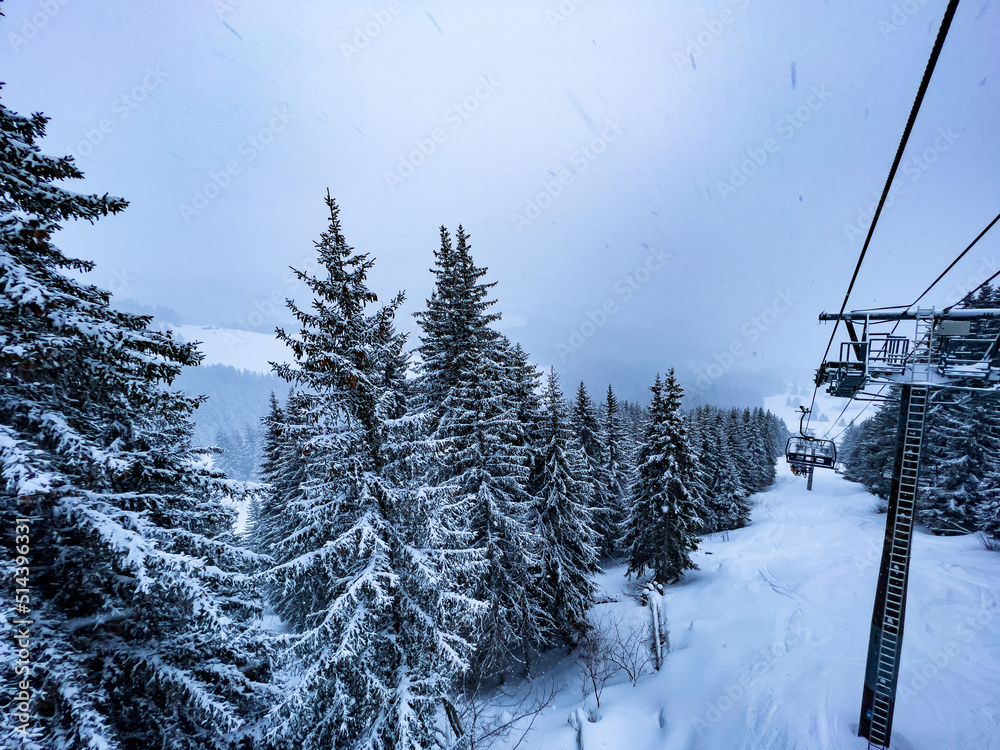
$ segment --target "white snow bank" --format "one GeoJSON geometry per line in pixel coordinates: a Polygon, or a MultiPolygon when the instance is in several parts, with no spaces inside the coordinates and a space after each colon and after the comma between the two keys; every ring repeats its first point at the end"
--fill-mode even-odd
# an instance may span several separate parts
{"type": "Polygon", "coordinates": [[[263,373],[270,373],[271,369],[269,361],[284,362],[290,359],[291,354],[287,347],[272,334],[268,334],[213,326],[180,325],[172,326],[172,330],[186,343],[201,342],[198,349],[205,354],[203,365],[227,365],[240,369],[263,373]]]}
{"type": "MultiPolygon", "coordinates": [[[[817,470],[812,494],[782,466],[774,489],[758,496],[752,526],[707,540],[695,558],[700,568],[664,593],[672,649],[662,671],[643,678],[635,688],[621,675],[602,693],[600,720],[581,724],[584,750],[764,749],[825,748],[864,750],[868,742],[856,736],[869,631],[885,517],[873,513],[874,497],[830,471],[817,470]]],[[[923,531],[915,535],[903,652],[892,748],[934,750],[1000,748],[1000,555],[984,550],[976,537],[933,537],[923,531]]],[[[565,687],[521,747],[525,750],[570,750],[577,747],[577,732],[566,719],[585,703],[572,655],[548,673],[565,687]]],[[[619,603],[597,605],[645,620],[649,612],[619,594],[619,603]]],[[[605,574],[600,581],[613,597],[621,591],[623,568],[605,574]]]]}

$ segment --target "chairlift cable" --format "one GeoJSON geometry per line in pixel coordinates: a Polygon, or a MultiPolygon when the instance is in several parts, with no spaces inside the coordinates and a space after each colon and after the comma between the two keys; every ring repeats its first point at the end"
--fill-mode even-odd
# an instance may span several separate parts
{"type": "Polygon", "coordinates": [[[989,230],[1000,220],[1000,212],[980,233],[951,263],[907,308],[915,306],[964,256],[968,253],[989,230]]]}
{"type": "MultiPolygon", "coordinates": [[[[952,262],[906,309],[914,306],[958,263],[1000,219],[999,213],[980,233],[952,262]]],[[[947,312],[957,305],[961,305],[971,298],[982,288],[1000,273],[992,276],[969,293],[959,302],[944,308],[943,312],[947,312]]],[[[896,321],[890,333],[890,336],[895,333],[901,321],[896,321]]],[[[892,308],[879,308],[882,309],[894,309],[892,308]]]]}
{"type": "Polygon", "coordinates": [[[822,437],[826,439],[830,432],[836,425],[846,412],[846,411],[853,401],[853,399],[848,399],[845,404],[841,412],[836,419],[835,418],[822,437]]]}
{"type": "MultiPolygon", "coordinates": [[[[869,400],[857,415],[855,415],[845,428],[834,437],[830,439],[834,441],[834,442],[840,438],[862,415],[873,402],[874,404],[874,400],[869,400]]],[[[881,394],[889,384],[885,384],[880,387],[876,396],[880,396],[881,394]]],[[[847,402],[849,404],[856,399],[851,399],[847,402]]]]}
{"type": "Polygon", "coordinates": [[[1000,276],[1000,271],[998,271],[983,282],[977,287],[964,296],[962,300],[944,309],[943,312],[948,312],[954,307],[962,305],[968,301],[980,290],[987,285],[998,276],[1000,276]]]}
{"type": "MultiPolygon", "coordinates": [[[[889,193],[891,185],[901,162],[904,151],[942,49],[957,8],[959,0],[949,0],[943,19],[921,81],[884,187],[867,234],[838,315],[843,315],[873,235],[876,226],[889,193]]],[[[821,362],[826,361],[836,335],[840,321],[839,316],[835,322],[821,362]]],[[[814,408],[819,385],[815,384],[810,411],[814,408]]]]}

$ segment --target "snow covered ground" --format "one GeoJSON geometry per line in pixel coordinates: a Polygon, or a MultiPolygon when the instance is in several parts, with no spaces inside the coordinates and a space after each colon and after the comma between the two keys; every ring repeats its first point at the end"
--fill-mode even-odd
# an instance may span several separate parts
{"type": "Polygon", "coordinates": [[[289,360],[291,355],[287,347],[271,333],[262,333],[215,326],[171,325],[172,330],[185,342],[199,342],[199,350],[205,354],[203,365],[220,364],[254,372],[267,373],[271,372],[270,361],[283,362],[289,360]]]}
{"type": "MultiPolygon", "coordinates": [[[[604,688],[597,722],[583,721],[580,736],[584,750],[770,749],[821,748],[863,750],[868,744],[856,735],[869,630],[885,516],[874,514],[874,498],[862,488],[829,471],[816,471],[813,493],[806,492],[804,480],[793,477],[782,462],[775,487],[757,496],[752,526],[706,540],[695,558],[700,568],[664,593],[672,648],[661,671],[642,678],[635,688],[620,674],[604,688]]],[[[1000,554],[984,550],[976,537],[937,538],[923,532],[915,535],[901,671],[892,746],[901,750],[1000,749],[1000,554]]],[[[521,750],[570,750],[577,747],[577,731],[566,720],[580,707],[594,706],[583,699],[576,659],[572,654],[544,675],[564,687],[521,746],[521,750]]],[[[646,623],[649,614],[623,593],[623,568],[608,572],[600,582],[617,603],[597,605],[595,616],[617,615],[646,623]]]]}

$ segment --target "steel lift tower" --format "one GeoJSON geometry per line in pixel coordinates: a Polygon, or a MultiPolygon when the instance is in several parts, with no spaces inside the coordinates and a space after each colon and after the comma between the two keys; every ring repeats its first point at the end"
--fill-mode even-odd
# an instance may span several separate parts
{"type": "Polygon", "coordinates": [[[993,392],[1000,389],[1000,334],[984,334],[982,320],[1000,317],[1000,309],[964,309],[935,312],[934,308],[895,313],[854,312],[842,314],[820,314],[820,321],[843,321],[850,340],[840,345],[840,359],[823,363],[816,374],[816,386],[827,385],[830,394],[855,399],[870,383],[896,385],[900,391],[900,416],[897,449],[893,468],[883,550],[874,604],[858,734],[869,740],[869,747],[889,748],[902,642],[908,575],[924,426],[931,392],[938,388],[993,392]],[[900,324],[913,322],[913,335],[894,335],[900,324]],[[872,326],[896,322],[891,333],[873,333],[872,326]]]}

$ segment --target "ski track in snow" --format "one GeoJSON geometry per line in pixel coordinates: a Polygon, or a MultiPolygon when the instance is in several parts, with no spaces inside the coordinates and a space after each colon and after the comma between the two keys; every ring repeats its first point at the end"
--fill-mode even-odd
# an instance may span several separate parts
{"type": "MultiPolygon", "coordinates": [[[[662,670],[644,677],[636,688],[618,676],[603,691],[598,721],[584,724],[583,750],[783,750],[804,749],[865,750],[867,741],[856,736],[873,600],[886,516],[874,513],[875,497],[830,471],[816,471],[813,493],[782,465],[775,486],[758,496],[751,526],[705,539],[695,558],[699,568],[664,593],[671,647],[662,670]]],[[[892,750],[1000,750],[1000,555],[984,550],[976,537],[933,537],[920,528],[914,538],[901,671],[893,731],[892,750]]],[[[569,713],[586,704],[572,655],[550,667],[542,679],[554,679],[564,688],[521,747],[525,750],[575,750],[577,733],[566,723],[569,713]]],[[[598,582],[617,603],[601,604],[647,624],[649,613],[623,594],[624,568],[615,568],[598,582]]]]}

